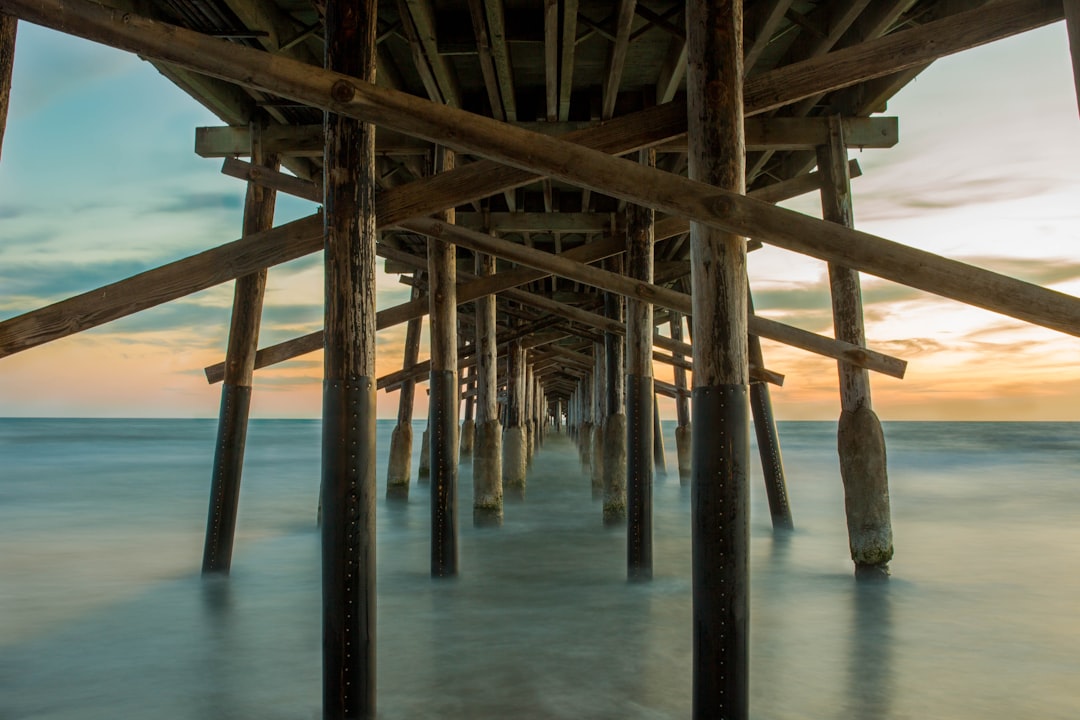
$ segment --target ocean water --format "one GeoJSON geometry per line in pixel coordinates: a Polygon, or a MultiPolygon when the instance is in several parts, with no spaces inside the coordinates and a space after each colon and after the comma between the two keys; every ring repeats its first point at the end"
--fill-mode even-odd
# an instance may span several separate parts
{"type": "MultiPolygon", "coordinates": [[[[0,720],[193,719],[307,719],[320,717],[319,536],[315,524],[319,471],[319,425],[311,421],[254,421],[251,426],[232,576],[208,581],[199,577],[215,420],[0,420],[0,720]]],[[[1001,718],[1080,718],[1080,425],[1053,423],[886,423],[896,552],[888,584],[855,584],[848,554],[833,423],[780,423],[781,439],[797,531],[774,537],[758,469],[753,478],[751,532],[751,689],[752,718],[1001,718]]],[[[668,471],[655,485],[655,580],[643,585],[625,581],[625,531],[607,529],[566,437],[550,436],[530,468],[526,501],[507,504],[501,529],[471,527],[471,469],[461,466],[461,577],[436,581],[428,576],[429,487],[415,484],[407,506],[378,504],[379,718],[686,718],[690,709],[689,491],[675,473],[673,426],[665,425],[668,471]]],[[[392,422],[379,423],[379,480],[383,480],[392,422]]]]}

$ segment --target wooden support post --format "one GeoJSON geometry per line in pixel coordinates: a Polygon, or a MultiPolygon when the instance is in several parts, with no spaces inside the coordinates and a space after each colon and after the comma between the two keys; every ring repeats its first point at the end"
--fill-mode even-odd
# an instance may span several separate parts
{"type": "MultiPolygon", "coordinates": [[[[422,433],[421,444],[421,448],[418,461],[418,484],[427,485],[430,483],[431,462],[430,451],[430,417],[429,421],[422,433]]],[[[430,362],[428,368],[428,374],[430,377],[430,362]]],[[[429,403],[429,412],[430,410],[430,401],[429,403]]]]}
{"type": "MultiPolygon", "coordinates": [[[[323,720],[374,717],[376,682],[376,529],[375,525],[376,429],[375,311],[376,306],[375,125],[327,112],[325,116],[325,156],[324,217],[325,309],[322,449],[323,720]]],[[[376,0],[328,0],[326,7],[326,63],[329,70],[345,73],[375,84],[377,7],[376,0]]]]}
{"type": "Polygon", "coordinates": [[[537,385],[538,401],[536,410],[538,427],[537,432],[538,443],[542,446],[546,431],[545,422],[546,416],[546,397],[544,391],[542,382],[537,378],[537,385]]]}
{"type": "MultiPolygon", "coordinates": [[[[749,717],[748,651],[748,481],[749,471],[746,244],[741,236],[698,223],[691,223],[691,262],[693,297],[693,356],[694,368],[692,462],[693,690],[692,717],[743,720],[749,717]]],[[[741,0],[687,0],[688,69],[687,73],[689,178],[738,194],[744,191],[742,4],[741,0]]]]}
{"type": "Polygon", "coordinates": [[[592,496],[594,500],[603,498],[604,482],[604,435],[607,422],[606,375],[605,344],[597,342],[594,346],[593,393],[594,439],[592,445],[591,480],[592,496]]]}
{"type": "MultiPolygon", "coordinates": [[[[770,388],[766,382],[753,378],[750,387],[750,404],[772,523],[774,530],[790,530],[794,528],[777,428],[772,408],[770,388]]],[[[760,367],[764,363],[760,340],[757,336],[750,335],[748,339],[749,363],[760,367]]],[[[748,296],[748,308],[753,312],[752,298],[748,296]]]]}
{"type": "MultiPolygon", "coordinates": [[[[412,422],[416,381],[410,377],[401,383],[397,424],[392,432],[387,474],[386,496],[388,500],[407,500],[410,488],[412,443],[413,437],[412,422]]],[[[404,349],[403,368],[410,368],[417,363],[421,336],[422,317],[408,320],[404,349]]],[[[410,297],[415,300],[420,297],[421,291],[414,285],[410,297]]],[[[419,280],[419,272],[414,275],[419,280]]]]}
{"type": "MultiPolygon", "coordinates": [[[[675,399],[677,419],[677,424],[675,433],[678,471],[682,485],[688,484],[691,476],[691,423],[689,399],[687,389],[687,378],[685,369],[676,364],[674,368],[674,384],[680,391],[675,399]]],[[[669,318],[670,338],[677,342],[683,342],[683,315],[672,311],[669,318]]],[[[673,350],[673,359],[682,360],[685,356],[680,352],[673,350]]]]}
{"type": "Polygon", "coordinates": [[[594,381],[591,371],[581,380],[581,413],[582,419],[578,442],[580,462],[586,474],[591,476],[591,470],[593,453],[594,421],[594,410],[593,395],[594,381]]]}
{"type": "MultiPolygon", "coordinates": [[[[653,342],[653,306],[646,299],[628,299],[626,305],[626,448],[627,558],[628,578],[632,580],[650,580],[653,574],[652,529],[652,497],[655,457],[654,436],[655,430],[652,350],[653,342]]],[[[626,230],[627,240],[626,267],[628,276],[651,283],[653,279],[654,211],[650,208],[630,204],[626,210],[626,230]]],[[[639,163],[655,166],[655,151],[644,150],[639,153],[639,163]]]]}
{"type": "Polygon", "coordinates": [[[0,12],[0,151],[2,151],[8,113],[17,29],[17,17],[0,12]]]}
{"type": "Polygon", "coordinates": [[[654,391],[653,403],[654,435],[654,445],[653,450],[655,471],[655,475],[659,477],[665,477],[667,474],[666,465],[665,448],[662,424],[658,406],[657,396],[654,391]]]}
{"type": "Polygon", "coordinates": [[[527,462],[526,458],[525,417],[525,381],[524,352],[520,340],[515,340],[508,346],[506,354],[507,364],[507,424],[503,433],[503,481],[504,491],[513,498],[523,498],[525,491],[527,462]]]}
{"type": "Polygon", "coordinates": [[[1078,106],[1080,106],[1080,0],[1063,0],[1063,6],[1067,29],[1074,77],[1074,84],[1077,97],[1078,106]]]}
{"type": "MultiPolygon", "coordinates": [[[[847,519],[850,549],[857,578],[886,578],[893,550],[885,444],[880,422],[872,408],[869,375],[865,370],[839,361],[838,368],[842,411],[838,428],[838,445],[847,519]]],[[[843,144],[842,124],[834,117],[830,123],[830,143],[818,149],[818,167],[825,177],[822,186],[823,219],[850,227],[854,225],[846,160],[847,151],[843,144]]],[[[830,262],[829,270],[835,337],[856,344],[865,345],[860,281],[858,271],[830,262]]]]}
{"type": "Polygon", "coordinates": [[[526,464],[530,466],[535,450],[534,420],[536,399],[534,370],[531,363],[527,363],[525,374],[525,422],[524,426],[526,450],[526,464]]]}
{"type": "MultiPolygon", "coordinates": [[[[605,357],[606,415],[603,442],[604,499],[603,506],[603,520],[606,525],[618,524],[626,521],[626,485],[627,459],[625,399],[625,359],[624,355],[625,337],[608,331],[605,335],[605,357]]],[[[608,318],[621,322],[623,313],[623,297],[607,291],[604,295],[605,314],[608,318]]],[[[621,275],[623,270],[623,258],[617,257],[606,260],[607,270],[621,275]]]]}
{"type": "MultiPolygon", "coordinates": [[[[236,280],[222,391],[202,566],[202,574],[230,572],[255,361],[267,273],[263,270],[236,280]]],[[[272,228],[277,193],[253,183],[248,183],[244,210],[243,231],[244,236],[272,228]]],[[[261,145],[260,127],[253,125],[251,154],[254,164],[277,170],[278,158],[275,154],[265,153],[261,145]]]]}
{"type": "MultiPolygon", "coordinates": [[[[474,524],[481,525],[500,524],[503,516],[502,463],[502,427],[499,421],[497,400],[498,388],[497,384],[496,297],[488,294],[475,301],[475,341],[477,353],[477,411],[473,466],[474,504],[474,524]]],[[[475,257],[476,273],[481,278],[494,276],[496,268],[495,257],[477,252],[475,257]]]]}
{"type": "MultiPolygon", "coordinates": [[[[459,452],[461,462],[467,461],[471,462],[475,440],[474,397],[470,392],[475,384],[475,367],[467,366],[463,371],[466,396],[464,403],[464,418],[462,422],[459,452]]],[[[461,328],[458,333],[461,334],[461,328]]]]}
{"type": "MultiPolygon", "coordinates": [[[[458,573],[457,524],[457,420],[460,387],[457,373],[456,246],[450,243],[428,242],[431,362],[429,409],[431,492],[431,573],[433,577],[452,577],[458,573]]],[[[454,168],[454,152],[442,146],[436,146],[435,172],[444,172],[454,168]]],[[[453,209],[443,215],[446,222],[453,223],[453,209]]]]}

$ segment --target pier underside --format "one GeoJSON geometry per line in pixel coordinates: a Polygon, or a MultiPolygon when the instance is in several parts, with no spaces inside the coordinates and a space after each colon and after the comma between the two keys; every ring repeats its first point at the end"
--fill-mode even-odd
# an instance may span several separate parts
{"type": "Polygon", "coordinates": [[[877,349],[863,327],[861,272],[1078,337],[1080,299],[857,230],[850,179],[862,173],[849,148],[890,148],[899,141],[899,120],[883,114],[890,99],[936,59],[1061,20],[1073,17],[1078,3],[1043,0],[600,1],[588,0],[111,0],[0,0],[0,129],[6,112],[16,17],[136,53],[222,120],[219,126],[195,128],[195,151],[247,186],[242,238],[72,298],[0,321],[0,357],[12,355],[225,282],[237,282],[230,337],[220,362],[204,369],[208,381],[223,387],[203,572],[229,573],[250,398],[262,369],[323,349],[322,523],[323,691],[326,718],[372,717],[375,711],[375,510],[377,503],[375,394],[400,390],[401,404],[385,479],[387,503],[411,502],[414,388],[426,388],[429,413],[417,478],[431,498],[430,574],[445,579],[460,573],[459,473],[470,473],[475,527],[501,527],[507,502],[530,500],[533,471],[547,441],[574,442],[581,487],[592,486],[598,523],[625,529],[627,578],[647,583],[653,576],[653,487],[668,470],[691,489],[692,716],[747,718],[751,694],[748,670],[751,417],[774,531],[780,536],[800,523],[789,500],[769,387],[799,380],[770,365],[761,338],[837,360],[839,461],[852,562],[859,579],[887,579],[893,547],[884,437],[870,398],[874,374],[903,378],[907,362],[877,349]],[[747,256],[765,244],[811,256],[827,265],[834,331],[830,337],[776,321],[754,300],[747,256]],[[273,266],[322,250],[325,258],[325,330],[270,345],[259,343],[259,321],[273,266]],[[376,333],[404,324],[408,326],[400,371],[375,372],[376,333]],[[378,266],[412,288],[410,301],[378,310],[374,276],[378,266]],[[311,216],[273,226],[274,201],[282,193],[320,204],[311,216]],[[673,400],[677,423],[667,466],[656,396],[673,400]],[[819,192],[822,220],[780,208],[776,202],[819,192]],[[421,324],[429,326],[430,358],[419,362],[421,324]]]}

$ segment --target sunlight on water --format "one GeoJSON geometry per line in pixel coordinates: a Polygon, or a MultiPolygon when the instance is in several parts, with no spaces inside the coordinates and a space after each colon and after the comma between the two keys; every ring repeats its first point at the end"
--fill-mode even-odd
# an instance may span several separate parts
{"type": "MultiPolygon", "coordinates": [[[[205,582],[198,577],[214,429],[211,421],[0,420],[0,719],[90,720],[134,717],[307,719],[320,717],[319,535],[314,522],[317,501],[319,430],[316,422],[256,421],[250,433],[233,576],[205,582]]],[[[1075,617],[1080,539],[1080,427],[1067,424],[886,424],[897,554],[888,584],[856,585],[850,574],[833,423],[787,423],[780,428],[797,531],[789,536],[773,536],[759,475],[752,486],[751,687],[754,718],[1074,718],[1080,705],[1080,625],[1075,617]]],[[[527,501],[508,504],[502,529],[472,528],[470,466],[461,466],[461,577],[445,582],[428,578],[428,487],[414,484],[408,506],[379,504],[379,718],[683,718],[689,715],[690,671],[689,493],[673,471],[655,486],[655,579],[646,585],[625,582],[625,532],[604,530],[587,481],[566,438],[551,438],[530,469],[527,501]]],[[[675,467],[673,428],[666,428],[669,469],[675,467]]],[[[391,423],[379,423],[380,448],[387,448],[391,423]]],[[[380,486],[385,476],[385,457],[379,457],[380,486]]],[[[422,426],[416,426],[415,469],[422,426]]]]}

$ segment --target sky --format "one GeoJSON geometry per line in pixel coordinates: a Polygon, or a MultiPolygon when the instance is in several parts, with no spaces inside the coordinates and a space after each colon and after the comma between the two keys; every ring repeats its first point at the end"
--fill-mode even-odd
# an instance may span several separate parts
{"type": "MultiPolygon", "coordinates": [[[[20,22],[8,124],[0,161],[0,320],[240,237],[244,183],[220,174],[220,162],[194,155],[194,128],[221,122],[137,57],[20,22]]],[[[1064,23],[938,61],[891,101],[886,114],[900,117],[900,144],[890,150],[851,151],[864,171],[853,183],[855,226],[864,231],[1080,296],[1080,127],[1064,23]]],[[[1080,420],[1080,340],[863,275],[867,344],[910,362],[905,380],[872,375],[873,407],[884,420],[1080,420]]],[[[232,283],[0,360],[0,416],[143,417],[216,417],[220,387],[207,385],[201,368],[223,358],[232,298],[232,283]]],[[[749,256],[751,282],[758,313],[822,334],[832,334],[825,264],[768,247],[749,256]]],[[[766,366],[788,377],[782,388],[773,388],[773,405],[780,420],[833,420],[840,414],[835,362],[763,340],[766,366]]],[[[321,255],[271,268],[261,345],[317,330],[323,324],[321,255]]],[[[252,411],[254,417],[319,417],[322,357],[316,353],[256,374],[252,411]]],[[[404,325],[378,334],[378,374],[400,367],[404,325]]],[[[379,272],[379,308],[408,300],[408,287],[379,272]]],[[[277,224],[312,213],[315,205],[281,195],[276,217],[277,224]]],[[[395,417],[398,394],[379,393],[379,417],[395,417]]],[[[786,206],[820,216],[817,196],[805,196],[786,206]]],[[[670,369],[657,365],[657,377],[670,379],[670,369]]],[[[673,405],[664,401],[660,412],[672,418],[673,405]]],[[[416,416],[426,411],[421,391],[416,416]]]]}

